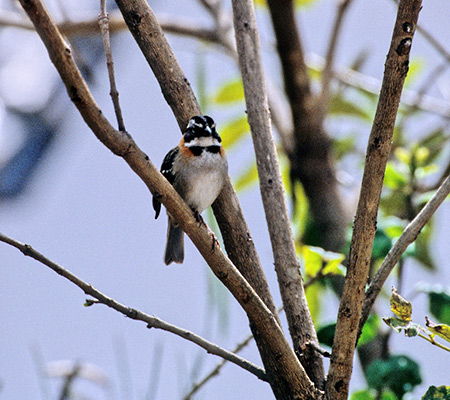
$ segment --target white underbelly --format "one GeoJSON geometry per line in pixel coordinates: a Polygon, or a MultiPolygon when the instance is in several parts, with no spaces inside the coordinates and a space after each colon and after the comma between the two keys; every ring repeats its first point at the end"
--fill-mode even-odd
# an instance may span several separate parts
{"type": "Polygon", "coordinates": [[[191,182],[191,188],[190,193],[185,197],[188,199],[196,199],[189,204],[193,208],[197,209],[199,213],[203,212],[206,208],[210,206],[218,196],[223,184],[223,174],[218,172],[212,172],[204,174],[201,179],[191,182]]]}

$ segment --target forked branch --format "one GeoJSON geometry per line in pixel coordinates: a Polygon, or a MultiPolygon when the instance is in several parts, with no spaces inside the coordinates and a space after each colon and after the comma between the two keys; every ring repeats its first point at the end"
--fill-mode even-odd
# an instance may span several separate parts
{"type": "MultiPolygon", "coordinates": [[[[22,6],[29,16],[46,47],[50,57],[68,90],[70,97],[93,132],[111,151],[122,157],[147,186],[152,193],[159,193],[161,201],[191,239],[215,274],[236,298],[263,339],[266,346],[266,351],[277,363],[278,375],[294,389],[300,398],[312,398],[316,391],[290,346],[282,331],[277,319],[224,253],[217,248],[211,249],[211,235],[205,227],[199,225],[190,209],[170,184],[159,172],[146,155],[137,145],[129,134],[114,129],[98,107],[73,60],[69,47],[67,46],[41,0],[19,0],[22,6]]],[[[199,112],[198,105],[184,75],[179,74],[176,81],[165,82],[171,90],[163,91],[170,106],[177,111],[175,114],[180,125],[184,127],[187,118],[199,112]],[[186,93],[186,97],[179,97],[181,88],[186,93]]],[[[150,36],[163,37],[162,31],[147,3],[143,2],[118,2],[127,24],[136,36],[140,36],[139,27],[145,23],[150,32],[150,36]],[[127,10],[129,3],[137,7],[147,7],[139,12],[127,10]]],[[[145,42],[147,59],[160,50],[169,53],[169,58],[164,60],[165,65],[152,63],[152,67],[158,68],[158,73],[170,78],[161,68],[169,66],[174,68],[174,56],[164,38],[162,46],[155,48],[155,42],[149,41],[145,42]]],[[[162,54],[158,53],[158,59],[162,59],[162,54]]]]}

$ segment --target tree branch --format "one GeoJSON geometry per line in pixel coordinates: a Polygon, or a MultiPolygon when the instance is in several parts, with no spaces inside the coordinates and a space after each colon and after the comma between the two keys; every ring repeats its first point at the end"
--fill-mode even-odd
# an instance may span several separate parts
{"type": "Polygon", "coordinates": [[[353,362],[353,356],[355,348],[365,289],[367,283],[372,247],[376,229],[378,209],[386,164],[391,148],[394,126],[404,81],[408,71],[410,49],[421,5],[421,0],[402,0],[400,3],[391,43],[385,66],[384,77],[376,113],[368,143],[365,165],[359,201],[356,213],[345,282],[339,309],[329,372],[327,380],[327,397],[331,400],[347,400],[353,362]]]}
{"type": "Polygon", "coordinates": [[[304,344],[309,341],[318,342],[303,288],[303,283],[300,268],[295,249],[295,245],[290,223],[274,139],[271,130],[271,124],[260,50],[260,46],[253,4],[252,0],[232,0],[234,23],[240,67],[243,79],[248,118],[251,129],[258,171],[261,193],[274,256],[275,266],[283,302],[295,351],[311,380],[316,383],[317,387],[321,388],[325,376],[321,357],[304,351],[304,344]]]}
{"type": "Polygon", "coordinates": [[[317,233],[321,241],[310,244],[317,245],[333,251],[341,251],[341,247],[345,242],[345,231],[347,223],[338,192],[330,141],[323,128],[322,109],[311,89],[302,46],[296,21],[293,0],[269,0],[268,4],[276,37],[278,51],[282,66],[285,90],[289,100],[294,128],[294,148],[288,155],[290,161],[291,177],[295,180],[301,182],[305,191],[317,233]]]}
{"type": "MultiPolygon", "coordinates": [[[[190,209],[127,133],[115,130],[106,119],[92,97],[71,56],[70,50],[63,40],[47,11],[40,0],[21,0],[22,6],[29,16],[46,46],[52,60],[68,90],[70,97],[89,126],[100,140],[114,153],[121,156],[145,183],[152,193],[158,193],[161,201],[191,239],[215,274],[230,291],[245,311],[262,339],[260,343],[265,344],[266,359],[275,364],[277,374],[274,378],[285,382],[303,396],[310,396],[315,391],[283,334],[277,319],[221,250],[216,248],[211,249],[211,235],[205,227],[199,225],[190,209]]],[[[140,45],[144,48],[146,57],[154,69],[160,83],[164,88],[163,93],[174,111],[180,126],[191,116],[199,113],[198,105],[185,77],[180,69],[148,4],[144,2],[135,2],[117,1],[128,25],[140,45]]],[[[228,193],[230,201],[234,201],[228,209],[228,216],[239,211],[237,200],[228,193]]],[[[243,226],[240,221],[232,220],[233,224],[243,226]]],[[[257,270],[259,277],[263,276],[262,270],[257,270]]],[[[255,269],[255,263],[249,269],[255,269]]],[[[249,236],[245,230],[247,241],[249,236]]]]}
{"type": "Polygon", "coordinates": [[[98,21],[102,35],[103,42],[106,59],[107,63],[107,67],[110,84],[110,96],[111,96],[117,120],[118,126],[119,131],[126,131],[120,106],[119,99],[119,93],[116,86],[114,71],[114,66],[112,54],[110,41],[109,26],[109,17],[106,8],[106,0],[101,0],[100,13],[98,17],[98,21]]]}
{"type": "MultiPolygon", "coordinates": [[[[264,370],[239,356],[201,337],[190,331],[177,327],[158,318],[124,305],[107,296],[90,285],[58,264],[52,261],[31,247],[30,245],[21,243],[0,233],[0,241],[8,244],[21,251],[24,255],[32,258],[48,267],[61,276],[73,283],[82,290],[86,294],[91,296],[98,300],[97,302],[105,305],[115,310],[132,319],[142,321],[146,323],[148,328],[155,328],[170,332],[178,336],[198,345],[209,353],[216,355],[231,362],[253,374],[263,381],[268,381],[264,370]]],[[[90,305],[96,303],[88,300],[85,304],[90,305]]]]}
{"type": "Polygon", "coordinates": [[[408,225],[397,241],[391,249],[374,276],[366,292],[363,307],[361,320],[359,325],[361,330],[369,315],[371,309],[387,278],[409,245],[414,242],[427,222],[429,221],[438,208],[450,193],[450,176],[448,176],[431,198],[417,215],[408,225]]]}
{"type": "MultiPolygon", "coordinates": [[[[220,227],[228,254],[244,276],[253,286],[275,316],[275,307],[271,296],[246,224],[244,220],[233,187],[228,181],[222,193],[213,205],[213,209],[220,227]]],[[[136,4],[127,1],[117,0],[120,9],[130,29],[153,70],[161,86],[163,93],[172,89],[166,84],[169,79],[173,79],[173,73],[177,74],[178,65],[174,65],[174,57],[170,68],[163,68],[156,66],[164,56],[160,53],[165,51],[166,44],[157,42],[163,37],[155,34],[157,22],[150,9],[146,3],[136,4]],[[137,15],[139,18],[139,24],[135,23],[137,15]],[[147,33],[150,28],[152,34],[147,33]]],[[[303,390],[306,394],[312,390],[311,383],[304,374],[303,369],[296,366],[289,370],[277,359],[277,355],[263,333],[251,318],[251,327],[267,372],[272,388],[280,398],[282,392],[286,392],[285,396],[303,390]],[[292,375],[286,380],[287,373],[292,375]]],[[[186,104],[186,99],[181,99],[179,103],[173,105],[183,108],[186,104]]],[[[182,90],[191,89],[188,85],[182,90]]],[[[175,114],[181,110],[174,109],[175,114]]]]}
{"type": "MultiPolygon", "coordinates": [[[[214,368],[203,378],[197,383],[195,383],[189,393],[183,397],[183,400],[190,400],[194,394],[202,388],[210,379],[219,374],[224,365],[226,364],[227,360],[223,359],[220,363],[217,364],[215,368],[214,368]]],[[[246,339],[241,342],[233,349],[233,353],[235,354],[239,352],[250,343],[253,338],[253,335],[249,335],[246,339]]]]}

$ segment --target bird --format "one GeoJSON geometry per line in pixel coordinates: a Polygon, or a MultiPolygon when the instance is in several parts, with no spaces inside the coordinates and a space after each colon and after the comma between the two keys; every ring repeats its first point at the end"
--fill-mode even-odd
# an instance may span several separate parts
{"type": "MultiPolygon", "coordinates": [[[[193,211],[196,218],[199,222],[203,222],[200,214],[214,202],[222,190],[228,173],[228,163],[224,148],[221,144],[221,138],[216,129],[216,125],[212,117],[199,115],[190,119],[178,145],[169,151],[163,160],[160,172],[171,184],[193,211]]],[[[164,255],[164,262],[167,266],[173,262],[182,264],[184,260],[184,234],[180,226],[168,212],[167,240],[164,255]]],[[[161,207],[160,196],[153,195],[153,207],[155,211],[155,220],[160,215],[161,207]]]]}

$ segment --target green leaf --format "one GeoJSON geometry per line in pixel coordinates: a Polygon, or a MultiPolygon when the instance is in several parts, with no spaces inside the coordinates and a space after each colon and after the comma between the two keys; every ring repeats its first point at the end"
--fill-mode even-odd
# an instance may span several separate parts
{"type": "Polygon", "coordinates": [[[322,268],[323,264],[322,257],[324,251],[322,248],[311,246],[306,245],[302,247],[302,256],[304,264],[305,270],[306,275],[310,278],[316,277],[318,273],[322,268]]]}
{"type": "Polygon", "coordinates": [[[418,146],[426,147],[429,151],[429,155],[426,161],[429,164],[435,161],[437,158],[445,148],[445,144],[450,140],[443,128],[438,128],[430,133],[418,142],[418,146]]]}
{"type": "Polygon", "coordinates": [[[319,1],[317,0],[295,0],[295,2],[294,3],[296,8],[305,8],[311,6],[315,3],[319,1]]]}
{"type": "Polygon", "coordinates": [[[383,217],[378,225],[383,232],[392,240],[400,237],[407,225],[407,221],[406,221],[394,216],[387,217],[383,217]]]}
{"type": "Polygon", "coordinates": [[[411,86],[414,82],[419,77],[425,66],[425,60],[418,58],[413,58],[410,63],[407,76],[405,80],[405,87],[411,86]]]}
{"type": "Polygon", "coordinates": [[[450,386],[440,386],[438,387],[434,386],[430,386],[427,391],[421,399],[422,400],[450,400],[450,386]]]}
{"type": "Polygon", "coordinates": [[[250,166],[245,169],[237,179],[234,183],[234,188],[235,186],[236,191],[242,191],[247,189],[256,184],[257,184],[258,180],[258,175],[256,163],[253,161],[250,166]]]}
{"type": "Polygon", "coordinates": [[[358,135],[354,134],[341,138],[336,138],[332,140],[333,153],[337,160],[341,160],[345,156],[353,152],[356,148],[355,144],[357,136],[358,135]]]}
{"type": "Polygon", "coordinates": [[[311,278],[316,277],[319,272],[324,275],[333,274],[344,275],[343,267],[339,264],[346,258],[343,254],[326,251],[322,248],[313,246],[306,245],[301,248],[302,257],[304,261],[306,275],[311,278]]]}
{"type": "Polygon", "coordinates": [[[365,121],[372,121],[372,113],[364,109],[357,103],[351,101],[344,97],[343,97],[341,93],[336,93],[332,98],[330,102],[329,109],[329,114],[336,116],[346,116],[353,117],[361,119],[365,121]]]}
{"type": "Polygon", "coordinates": [[[317,281],[312,284],[308,285],[305,292],[306,297],[309,308],[313,321],[318,321],[320,316],[323,293],[324,289],[320,282],[317,281]]]}
{"type": "Polygon", "coordinates": [[[326,252],[324,259],[326,263],[322,270],[323,275],[338,275],[345,276],[345,267],[340,263],[345,259],[345,255],[343,254],[330,252],[326,252]]]}
{"type": "Polygon", "coordinates": [[[355,392],[351,395],[351,396],[350,400],[378,400],[376,399],[385,400],[398,400],[397,396],[392,392],[387,390],[384,390],[380,398],[377,397],[377,392],[373,390],[367,389],[359,391],[355,392]]]}
{"type": "MultiPolygon", "coordinates": [[[[319,0],[295,0],[294,4],[296,8],[305,8],[309,6],[311,6],[319,0]]],[[[261,7],[266,7],[266,0],[254,0],[255,5],[261,7]]]]}
{"type": "Polygon", "coordinates": [[[250,132],[250,128],[246,116],[235,118],[228,122],[222,127],[221,131],[222,145],[227,149],[234,145],[238,142],[243,138],[250,132]]]}
{"type": "Polygon", "coordinates": [[[374,339],[378,334],[378,329],[380,325],[380,318],[375,314],[371,314],[364,325],[358,342],[358,346],[360,346],[368,343],[374,339]]]}
{"type": "Polygon", "coordinates": [[[389,188],[395,190],[403,188],[408,184],[408,175],[405,170],[401,171],[395,163],[389,161],[386,166],[384,181],[384,185],[389,188]]]}
{"type": "Polygon", "coordinates": [[[450,292],[442,287],[438,286],[432,287],[427,291],[429,303],[429,308],[430,312],[439,322],[450,325],[450,292]]]}
{"type": "Polygon", "coordinates": [[[410,151],[403,147],[397,147],[394,151],[394,153],[397,159],[401,162],[406,165],[408,165],[412,162],[411,161],[412,156],[410,151]]]}
{"type": "Polygon", "coordinates": [[[318,338],[320,344],[330,347],[332,347],[335,333],[336,323],[331,323],[322,326],[317,330],[317,334],[318,338]]]}
{"type": "Polygon", "coordinates": [[[373,245],[372,256],[373,259],[381,259],[385,257],[388,253],[392,246],[392,242],[391,240],[382,229],[378,229],[376,232],[373,245]]]}
{"type": "MultiPolygon", "coordinates": [[[[309,206],[307,198],[304,192],[302,184],[296,180],[293,183],[293,191],[291,194],[293,198],[294,208],[293,218],[295,222],[296,237],[303,237],[306,229],[308,218],[309,206]]],[[[288,172],[289,168],[286,168],[286,172],[288,172]]],[[[287,186],[285,187],[290,187],[291,185],[287,186]]]]}
{"type": "Polygon", "coordinates": [[[400,400],[406,392],[410,392],[418,385],[422,382],[420,367],[415,361],[408,357],[403,355],[394,355],[385,360],[376,360],[370,364],[366,371],[366,376],[369,387],[370,387],[378,391],[385,389],[390,389],[400,400]]]}
{"type": "Polygon", "coordinates": [[[390,317],[392,318],[383,318],[383,320],[386,324],[392,328],[398,333],[403,329],[407,329],[410,326],[411,322],[409,321],[405,321],[401,319],[394,317],[390,317]]]}
{"type": "Polygon", "coordinates": [[[241,101],[245,99],[242,81],[240,78],[236,79],[230,80],[220,86],[217,92],[213,98],[213,102],[219,105],[227,105],[241,101]]]}

